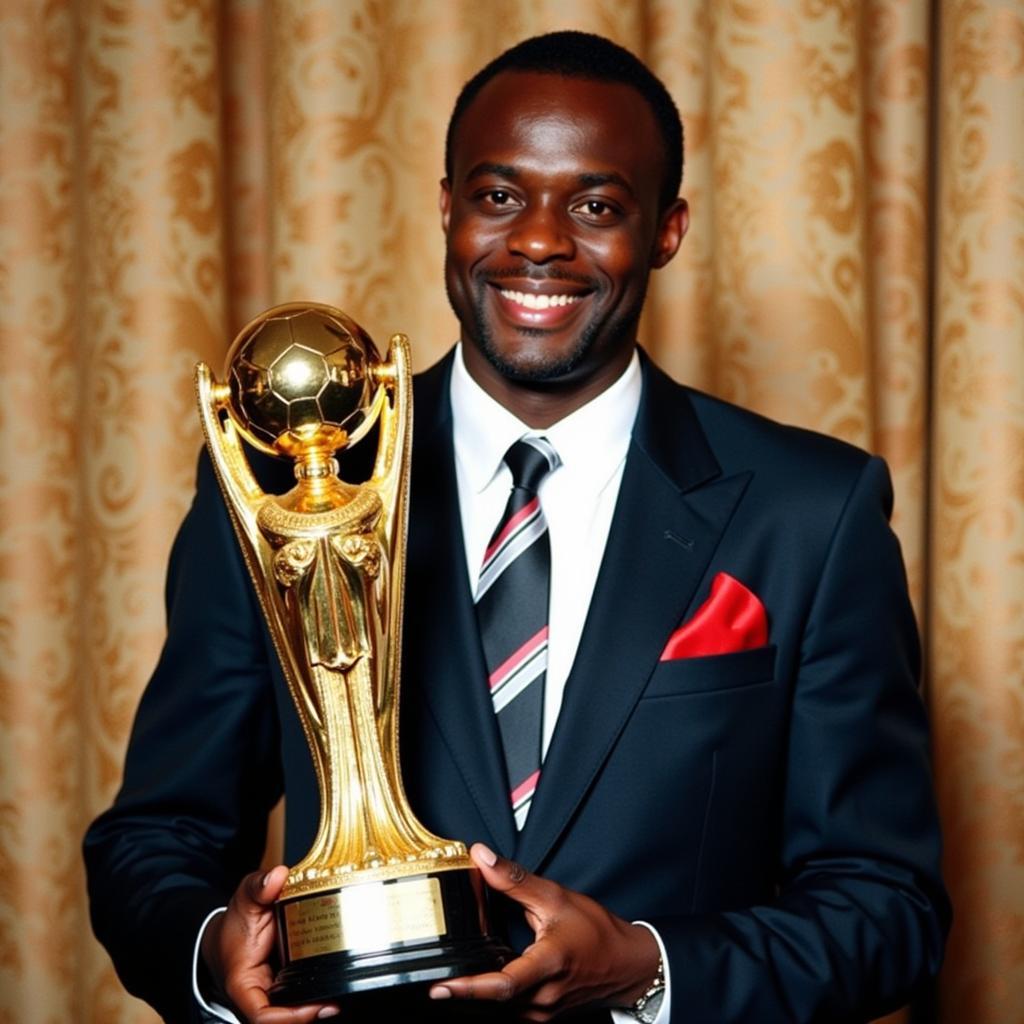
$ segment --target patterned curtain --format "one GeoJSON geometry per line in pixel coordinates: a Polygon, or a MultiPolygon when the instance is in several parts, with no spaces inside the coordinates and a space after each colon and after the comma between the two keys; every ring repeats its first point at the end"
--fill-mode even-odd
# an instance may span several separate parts
{"type": "Polygon", "coordinates": [[[442,286],[442,242],[436,204],[446,117],[459,84],[485,59],[526,35],[564,26],[603,32],[641,54],[673,89],[688,129],[686,185],[694,222],[680,258],[656,277],[643,330],[645,345],[676,377],[776,417],[835,434],[884,454],[895,473],[897,519],[926,645],[937,776],[957,918],[937,1001],[937,1018],[954,1024],[1024,1021],[1024,4],[1021,0],[529,0],[516,4],[454,0],[5,0],[0,14],[0,525],[0,1022],[145,1022],[154,1016],[124,993],[88,928],[78,847],[85,824],[114,794],[131,716],[162,639],[162,578],[171,537],[189,501],[199,434],[189,375],[199,357],[218,365],[232,334],[252,315],[274,302],[303,298],[340,304],[381,340],[396,329],[411,334],[418,367],[429,365],[456,337],[442,286]]]}

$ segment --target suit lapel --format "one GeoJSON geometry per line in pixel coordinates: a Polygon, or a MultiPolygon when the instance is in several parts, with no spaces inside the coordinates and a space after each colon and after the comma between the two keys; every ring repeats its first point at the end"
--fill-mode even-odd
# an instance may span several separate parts
{"type": "Polygon", "coordinates": [[[571,819],[612,748],[642,692],[668,638],[689,607],[724,530],[749,479],[749,474],[723,478],[685,391],[644,360],[644,389],[609,537],[579,649],[567,683],[559,717],[526,825],[519,838],[515,856],[529,871],[536,871],[571,819]]]}
{"type": "Polygon", "coordinates": [[[405,653],[412,652],[422,667],[416,674],[422,681],[421,700],[432,715],[498,849],[507,852],[513,848],[516,832],[508,795],[497,724],[486,683],[486,673],[467,573],[455,471],[449,395],[450,357],[417,380],[414,415],[413,477],[408,560],[417,567],[407,600],[405,653]]]}

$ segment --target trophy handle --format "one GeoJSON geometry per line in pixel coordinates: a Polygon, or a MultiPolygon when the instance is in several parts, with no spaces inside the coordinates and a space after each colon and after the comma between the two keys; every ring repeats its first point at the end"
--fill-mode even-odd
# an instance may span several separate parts
{"type": "Polygon", "coordinates": [[[259,485],[244,454],[237,429],[229,417],[221,419],[219,412],[225,405],[229,392],[229,385],[216,383],[209,365],[200,361],[195,368],[195,386],[203,432],[216,474],[227,499],[228,510],[254,549],[258,548],[260,536],[256,520],[257,510],[267,496],[259,485]]]}
{"type": "MultiPolygon", "coordinates": [[[[375,368],[376,377],[391,393],[391,400],[383,403],[380,415],[379,441],[372,482],[381,497],[388,520],[384,525],[390,549],[396,556],[391,567],[391,598],[388,605],[386,669],[382,677],[386,682],[386,691],[378,694],[378,710],[395,714],[399,681],[405,578],[405,568],[412,423],[411,364],[409,341],[405,334],[395,334],[390,339],[386,362],[375,368]]],[[[396,741],[389,723],[384,723],[385,744],[390,747],[396,741]]]]}
{"type": "Polygon", "coordinates": [[[229,385],[216,382],[209,366],[200,361],[195,368],[195,385],[203,433],[217,479],[225,499],[225,505],[234,526],[244,560],[254,584],[258,601],[271,628],[271,636],[293,695],[317,728],[323,728],[318,711],[300,686],[301,671],[289,646],[278,641],[287,629],[272,591],[272,579],[261,567],[269,558],[269,547],[259,528],[257,515],[269,498],[259,485],[244,453],[238,429],[228,416],[219,416],[230,394],[229,385]]]}
{"type": "Polygon", "coordinates": [[[266,505],[269,497],[258,484],[244,453],[238,429],[229,416],[221,417],[220,412],[226,405],[230,393],[228,385],[216,381],[208,364],[199,361],[195,369],[195,386],[202,428],[215,473],[261,608],[270,628],[270,634],[292,696],[305,715],[300,717],[314,759],[324,771],[319,747],[313,736],[313,730],[322,731],[324,727],[319,710],[301,684],[302,672],[291,647],[280,639],[287,634],[287,625],[283,620],[279,603],[274,597],[272,574],[264,570],[264,563],[269,564],[271,552],[258,524],[259,509],[266,505]]]}

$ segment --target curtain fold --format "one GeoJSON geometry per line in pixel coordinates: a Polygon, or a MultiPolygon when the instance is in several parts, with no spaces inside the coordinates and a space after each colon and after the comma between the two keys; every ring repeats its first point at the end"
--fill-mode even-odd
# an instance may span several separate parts
{"type": "Polygon", "coordinates": [[[569,26],[604,33],[641,54],[673,90],[687,126],[685,193],[693,226],[677,261],[654,277],[641,337],[675,377],[786,421],[831,433],[884,454],[894,472],[896,519],[928,657],[926,687],[956,920],[937,1000],[942,1021],[1000,1024],[1024,1019],[1024,411],[1024,2],[1020,0],[634,0],[533,0],[517,5],[448,0],[428,6],[408,0],[10,0],[0,8],[0,435],[6,455],[0,465],[0,876],[0,1021],[143,1023],[155,1017],[125,994],[88,928],[78,847],[84,826],[115,793],[131,716],[163,637],[162,582],[170,542],[189,501],[200,438],[190,375],[198,358],[219,366],[235,330],[271,303],[304,298],[343,306],[382,344],[397,329],[411,335],[417,369],[432,363],[457,336],[443,289],[443,249],[437,207],[446,120],[459,85],[487,59],[526,35],[569,26]]]}

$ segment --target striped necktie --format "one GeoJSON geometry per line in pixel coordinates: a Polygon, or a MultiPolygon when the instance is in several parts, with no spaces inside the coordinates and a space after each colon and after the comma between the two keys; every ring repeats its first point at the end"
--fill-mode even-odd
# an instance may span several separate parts
{"type": "Polygon", "coordinates": [[[550,547],[547,527],[537,492],[542,479],[561,463],[556,451],[545,438],[526,437],[511,445],[504,459],[512,473],[513,484],[506,508],[486,550],[477,585],[476,609],[488,673],[490,690],[501,737],[510,788],[510,797],[517,828],[522,829],[540,777],[542,722],[548,643],[548,608],[550,573],[550,547]]]}

